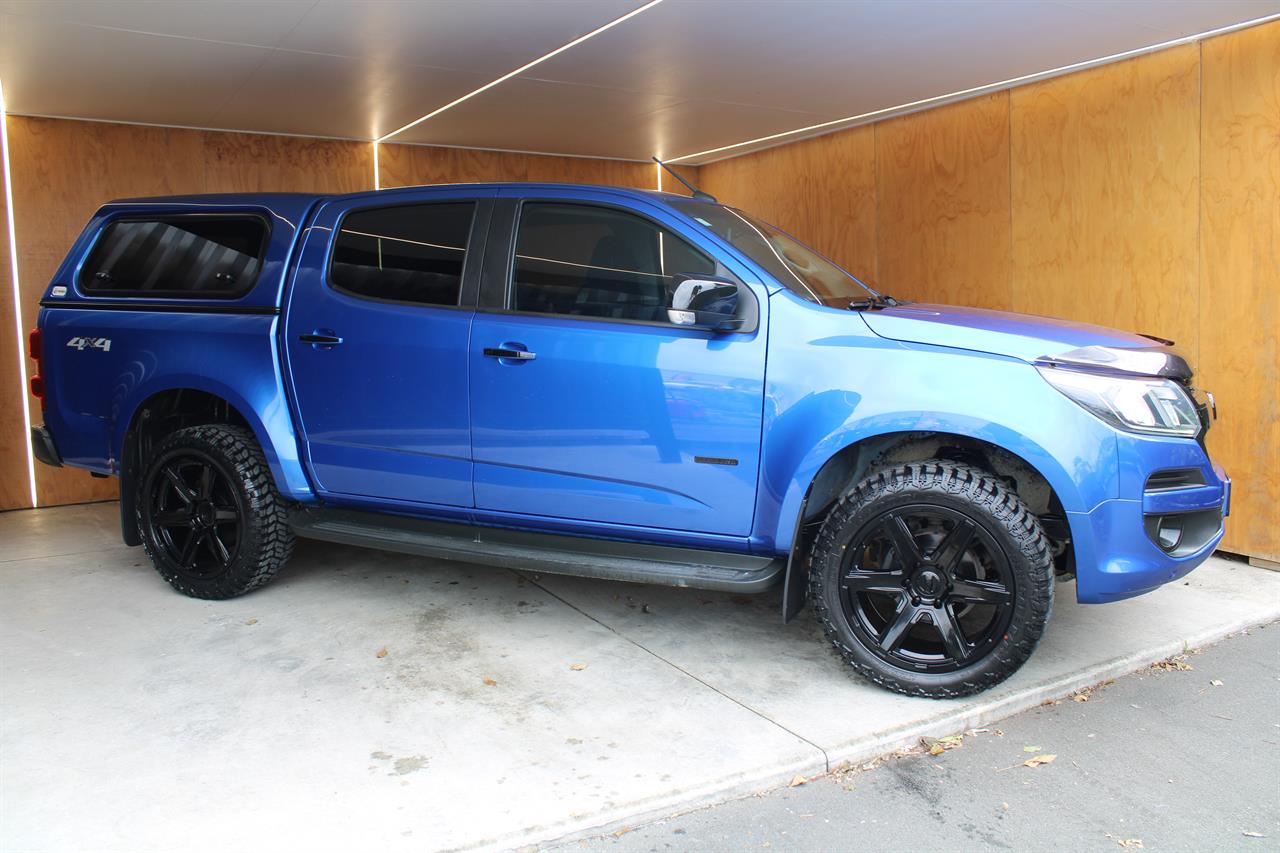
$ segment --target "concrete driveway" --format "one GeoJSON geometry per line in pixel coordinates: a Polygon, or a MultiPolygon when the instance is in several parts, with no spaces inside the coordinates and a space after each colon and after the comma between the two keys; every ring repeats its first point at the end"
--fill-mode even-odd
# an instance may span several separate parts
{"type": "Polygon", "coordinates": [[[6,850],[216,850],[278,845],[315,850],[422,850],[522,846],[628,823],[766,788],[914,742],[921,734],[943,735],[986,723],[1247,626],[1280,618],[1280,574],[1216,559],[1180,583],[1136,600],[1100,607],[1075,606],[1071,586],[1062,586],[1047,637],[1029,664],[1009,682],[976,698],[944,702],[908,699],[869,686],[844,672],[807,613],[793,626],[780,625],[777,594],[748,597],[524,574],[302,541],[290,566],[272,586],[236,601],[204,603],[175,594],[151,569],[142,551],[121,545],[114,503],[0,514],[0,672],[3,762],[0,779],[0,847],[6,850]]]}

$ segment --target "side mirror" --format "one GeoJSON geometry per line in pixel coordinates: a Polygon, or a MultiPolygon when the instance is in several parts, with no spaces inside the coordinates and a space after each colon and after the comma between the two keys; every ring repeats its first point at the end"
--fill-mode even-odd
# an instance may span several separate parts
{"type": "Polygon", "coordinates": [[[738,314],[740,297],[738,284],[730,280],[703,276],[676,275],[674,279],[674,288],[667,312],[669,321],[678,326],[716,331],[730,331],[740,328],[744,321],[738,314]]]}

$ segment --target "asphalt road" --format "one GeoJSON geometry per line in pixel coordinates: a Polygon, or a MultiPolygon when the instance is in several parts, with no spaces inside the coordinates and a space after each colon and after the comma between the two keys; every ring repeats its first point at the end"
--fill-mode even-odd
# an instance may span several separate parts
{"type": "Polygon", "coordinates": [[[554,849],[641,853],[645,851],[880,851],[1039,850],[1280,851],[1280,622],[1191,653],[1168,669],[1147,669],[1092,691],[1087,702],[1068,700],[1040,707],[963,738],[962,744],[936,755],[918,754],[889,759],[870,770],[856,769],[597,838],[566,843],[554,849]],[[1057,756],[1039,767],[1026,767],[1025,760],[1057,756]]]}

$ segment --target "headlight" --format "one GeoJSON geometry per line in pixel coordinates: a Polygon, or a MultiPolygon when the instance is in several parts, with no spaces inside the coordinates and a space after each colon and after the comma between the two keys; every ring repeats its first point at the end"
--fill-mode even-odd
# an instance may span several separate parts
{"type": "Polygon", "coordinates": [[[1196,436],[1202,425],[1193,403],[1181,387],[1173,381],[1153,378],[1128,378],[1056,368],[1038,367],[1039,372],[1053,386],[1087,410],[1114,426],[1131,431],[1167,435],[1196,436]]]}

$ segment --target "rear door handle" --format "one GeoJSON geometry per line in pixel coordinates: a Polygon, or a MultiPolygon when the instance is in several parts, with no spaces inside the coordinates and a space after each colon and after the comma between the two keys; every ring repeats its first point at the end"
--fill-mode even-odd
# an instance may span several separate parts
{"type": "Polygon", "coordinates": [[[483,351],[484,356],[502,359],[509,359],[525,361],[536,359],[536,354],[530,351],[505,348],[487,347],[483,351]]]}
{"type": "Polygon", "coordinates": [[[298,340],[303,343],[311,344],[317,348],[329,348],[341,344],[344,339],[334,334],[333,330],[325,329],[319,329],[312,333],[299,335],[298,340]]]}

